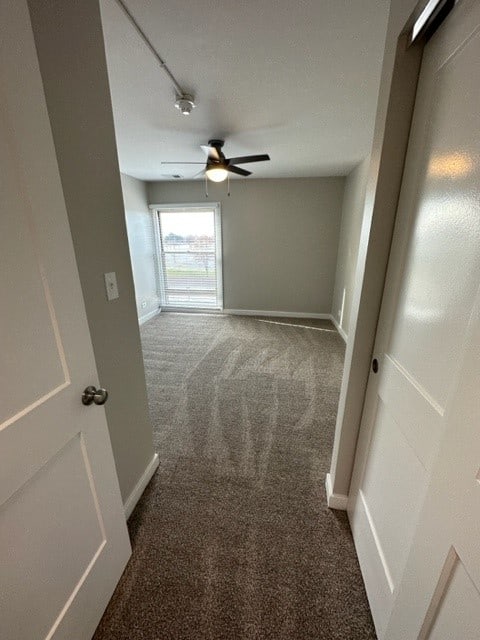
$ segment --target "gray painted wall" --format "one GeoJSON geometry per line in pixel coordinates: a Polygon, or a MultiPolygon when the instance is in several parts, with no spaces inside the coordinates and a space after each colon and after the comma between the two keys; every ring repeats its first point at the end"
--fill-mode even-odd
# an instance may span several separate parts
{"type": "Polygon", "coordinates": [[[364,209],[368,175],[370,163],[370,159],[366,158],[349,174],[346,180],[342,211],[342,218],[339,241],[336,274],[333,298],[332,313],[347,337],[349,333],[351,311],[356,269],[359,249],[360,235],[364,209]]]}
{"type": "MultiPolygon", "coordinates": [[[[344,177],[333,178],[231,180],[231,196],[227,198],[227,185],[209,183],[209,201],[221,203],[222,217],[224,309],[258,310],[309,313],[331,313],[344,183],[344,177]]],[[[205,185],[203,181],[149,182],[148,189],[149,201],[154,204],[205,203],[205,185]]]]}
{"type": "Polygon", "coordinates": [[[122,173],[121,178],[128,238],[134,281],[137,312],[140,323],[159,310],[160,302],[158,291],[155,238],[154,234],[153,215],[148,206],[146,183],[122,173]]]}
{"type": "Polygon", "coordinates": [[[85,0],[81,2],[46,2],[42,0],[29,0],[32,22],[60,173],[71,229],[100,383],[109,390],[110,396],[105,408],[122,496],[126,500],[153,456],[152,433],[148,410],[144,373],[117,155],[98,0],[85,0]],[[103,273],[115,270],[121,297],[110,303],[106,299],[103,273]]]}

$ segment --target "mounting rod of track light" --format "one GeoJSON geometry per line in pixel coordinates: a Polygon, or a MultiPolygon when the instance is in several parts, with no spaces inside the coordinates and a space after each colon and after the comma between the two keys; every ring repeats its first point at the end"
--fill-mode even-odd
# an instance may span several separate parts
{"type": "Polygon", "coordinates": [[[175,78],[163,59],[161,58],[145,33],[139,25],[133,16],[123,0],[116,0],[118,5],[121,7],[126,16],[143,40],[159,64],[161,68],[172,82],[176,92],[176,96],[175,107],[180,110],[183,115],[189,115],[196,105],[192,96],[184,91],[175,78]]]}

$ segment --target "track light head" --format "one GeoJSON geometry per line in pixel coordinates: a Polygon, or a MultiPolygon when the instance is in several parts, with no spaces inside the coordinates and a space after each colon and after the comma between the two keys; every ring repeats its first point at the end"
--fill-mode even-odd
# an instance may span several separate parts
{"type": "Polygon", "coordinates": [[[184,115],[189,115],[196,106],[194,99],[191,95],[188,94],[176,95],[175,107],[184,115]]]}

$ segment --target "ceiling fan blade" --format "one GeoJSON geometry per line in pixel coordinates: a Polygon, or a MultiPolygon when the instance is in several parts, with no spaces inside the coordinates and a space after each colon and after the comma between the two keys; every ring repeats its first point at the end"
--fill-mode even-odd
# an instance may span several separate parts
{"type": "Polygon", "coordinates": [[[178,165],[183,164],[206,164],[203,162],[183,162],[181,161],[177,162],[173,162],[167,161],[169,162],[163,162],[163,161],[159,164],[174,164],[178,165]]]}
{"type": "Polygon", "coordinates": [[[243,169],[235,166],[228,165],[227,167],[228,171],[229,171],[236,174],[244,176],[250,176],[252,172],[243,169]]]}
{"type": "Polygon", "coordinates": [[[201,148],[208,157],[209,158],[215,160],[220,161],[222,158],[217,148],[210,146],[205,145],[201,145],[201,148]]]}
{"type": "Polygon", "coordinates": [[[248,156],[231,158],[227,159],[227,162],[231,164],[240,164],[256,162],[262,161],[266,161],[270,160],[269,154],[261,154],[259,155],[252,155],[248,156]]]}

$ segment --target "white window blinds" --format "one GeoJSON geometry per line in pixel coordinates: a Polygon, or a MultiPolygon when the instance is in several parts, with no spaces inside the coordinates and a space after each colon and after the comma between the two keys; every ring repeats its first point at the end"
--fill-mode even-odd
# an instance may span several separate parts
{"type": "Polygon", "coordinates": [[[221,246],[220,215],[219,206],[200,207],[202,206],[158,208],[160,263],[162,306],[167,308],[222,309],[221,246]]]}

